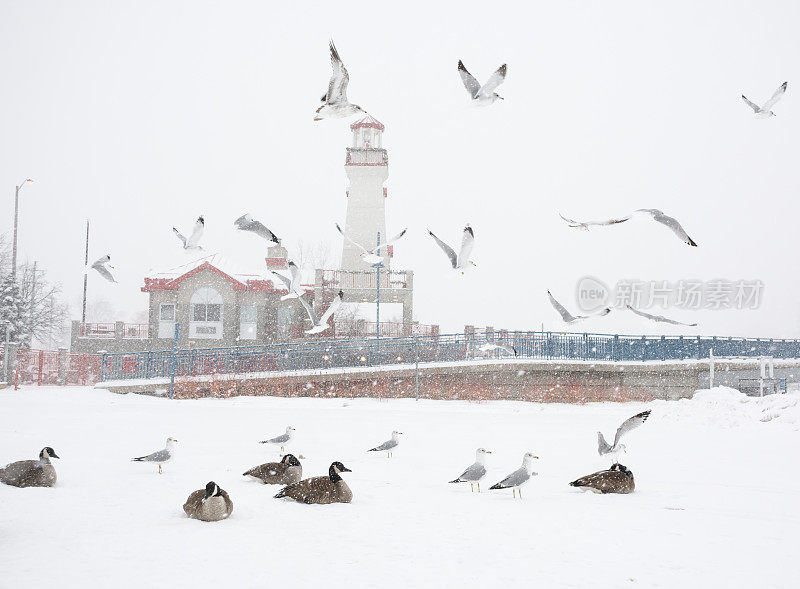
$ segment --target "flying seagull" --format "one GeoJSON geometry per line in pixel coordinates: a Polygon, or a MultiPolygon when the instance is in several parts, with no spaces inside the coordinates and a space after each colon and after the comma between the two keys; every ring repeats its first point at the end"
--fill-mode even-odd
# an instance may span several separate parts
{"type": "Polygon", "coordinates": [[[519,496],[521,499],[521,487],[529,481],[532,475],[538,474],[531,471],[531,461],[539,458],[530,452],[526,452],[523,457],[523,462],[521,467],[510,474],[501,481],[490,487],[490,490],[512,488],[512,497],[515,490],[519,490],[519,496]]]}
{"type": "Polygon", "coordinates": [[[91,265],[89,269],[93,269],[97,271],[101,276],[110,282],[116,283],[117,282],[109,270],[109,268],[113,269],[114,267],[110,265],[110,255],[107,254],[97,260],[91,265]]]}
{"type": "Polygon", "coordinates": [[[784,82],[774,93],[771,98],[760,107],[751,101],[744,95],[741,96],[745,103],[747,103],[754,111],[756,118],[762,119],[769,118],[776,115],[771,109],[784,94],[788,86],[788,82],[784,82]]]}
{"type": "Polygon", "coordinates": [[[461,271],[462,276],[470,266],[477,266],[469,258],[474,245],[474,232],[468,223],[464,229],[462,237],[462,243],[460,252],[457,255],[452,248],[440,239],[432,232],[428,230],[429,235],[432,237],[448,257],[453,269],[461,271]]]}
{"type": "Polygon", "coordinates": [[[653,315],[633,308],[630,304],[626,304],[626,306],[629,310],[638,315],[646,318],[652,321],[657,322],[666,323],[676,325],[684,326],[688,326],[692,327],[697,326],[697,323],[693,323],[689,324],[670,319],[660,315],[653,315]]]}
{"type": "Polygon", "coordinates": [[[154,463],[158,463],[158,471],[160,475],[162,472],[162,464],[167,462],[172,458],[174,445],[179,441],[169,436],[166,441],[166,445],[165,449],[157,451],[145,456],[134,458],[131,461],[141,461],[154,463]]]}
{"type": "Polygon", "coordinates": [[[470,74],[460,59],[458,65],[458,71],[461,77],[463,83],[471,99],[471,103],[477,105],[484,106],[492,104],[498,99],[504,99],[495,92],[495,91],[505,79],[507,69],[506,64],[501,65],[489,78],[486,83],[482,86],[475,77],[470,74]]]}
{"type": "Polygon", "coordinates": [[[606,307],[596,313],[589,315],[584,315],[574,316],[562,305],[555,299],[549,290],[546,291],[552,305],[559,313],[566,324],[572,324],[582,320],[597,316],[604,316],[611,312],[611,308],[606,307]]]}
{"type": "Polygon", "coordinates": [[[340,290],[323,315],[318,320],[311,306],[306,300],[304,296],[298,297],[301,303],[305,309],[313,325],[312,329],[304,331],[308,334],[315,334],[323,332],[330,328],[328,321],[336,311],[341,306],[344,294],[343,291],[340,290]]]}
{"type": "Polygon", "coordinates": [[[491,454],[491,451],[479,447],[476,451],[476,461],[471,465],[457,478],[449,482],[453,483],[470,482],[471,490],[474,491],[474,484],[477,484],[478,491],[480,494],[480,480],[482,480],[486,474],[485,460],[487,454],[491,454]]]}
{"type": "Polygon", "coordinates": [[[237,229],[254,233],[258,235],[274,245],[281,245],[281,239],[260,222],[256,220],[254,220],[250,214],[245,214],[237,219],[234,223],[237,229]]]}
{"type": "Polygon", "coordinates": [[[611,455],[615,463],[618,462],[618,456],[626,451],[625,445],[620,443],[622,436],[643,424],[650,415],[651,411],[647,410],[625,420],[619,427],[615,435],[613,444],[609,445],[604,438],[602,433],[598,431],[598,452],[600,456],[611,455]]]}
{"type": "Polygon", "coordinates": [[[293,433],[296,431],[294,427],[290,426],[287,426],[284,434],[279,435],[270,439],[258,442],[264,444],[269,444],[280,445],[280,449],[282,453],[286,444],[290,441],[293,436],[293,433]]]}
{"type": "Polygon", "coordinates": [[[589,226],[607,226],[624,222],[630,219],[630,216],[617,219],[612,219],[601,221],[579,221],[571,219],[559,214],[559,216],[571,227],[589,231],[589,226]]]}
{"type": "Polygon", "coordinates": [[[386,451],[388,457],[392,457],[394,449],[396,449],[399,444],[399,436],[402,435],[402,432],[396,430],[392,432],[391,439],[369,450],[369,452],[376,452],[386,451]]]}
{"type": "Polygon", "coordinates": [[[688,235],[680,224],[676,219],[665,214],[661,211],[657,209],[638,209],[628,216],[624,217],[598,221],[579,221],[559,215],[570,227],[588,230],[589,226],[608,226],[618,224],[629,220],[634,214],[638,214],[649,217],[653,220],[664,225],[673,231],[678,238],[685,243],[696,248],[697,244],[688,235]]]}
{"type": "Polygon", "coordinates": [[[378,246],[368,250],[367,248],[351,239],[341,228],[338,223],[335,225],[337,230],[344,238],[346,240],[362,251],[361,257],[364,262],[371,265],[381,264],[383,258],[379,254],[380,250],[393,244],[405,235],[407,229],[403,229],[401,232],[386,242],[381,244],[378,246]]]}
{"type": "Polygon", "coordinates": [[[304,293],[300,283],[300,275],[299,270],[294,262],[290,261],[288,263],[290,274],[289,278],[275,272],[271,273],[282,281],[289,292],[281,297],[281,301],[293,298],[298,298],[304,293]]]}
{"type": "Polygon", "coordinates": [[[327,118],[338,118],[347,117],[361,112],[366,113],[360,106],[349,103],[346,94],[349,79],[349,75],[332,40],[330,46],[332,73],[327,91],[321,98],[323,105],[316,110],[315,122],[327,118]]]}
{"type": "Polygon", "coordinates": [[[180,233],[178,229],[173,226],[173,231],[183,244],[183,249],[188,251],[195,250],[202,250],[203,248],[198,245],[198,243],[202,236],[204,231],[204,219],[202,215],[198,217],[198,218],[194,226],[192,233],[188,239],[180,233]]]}
{"type": "Polygon", "coordinates": [[[697,243],[695,243],[693,239],[689,237],[687,233],[676,219],[665,214],[661,211],[657,209],[639,209],[633,212],[636,213],[640,213],[648,216],[653,220],[664,225],[673,231],[678,238],[689,246],[697,247],[697,243]]]}
{"type": "Polygon", "coordinates": [[[494,350],[499,350],[511,354],[516,357],[518,354],[517,350],[510,344],[486,342],[480,346],[478,350],[486,353],[490,352],[494,350]]]}

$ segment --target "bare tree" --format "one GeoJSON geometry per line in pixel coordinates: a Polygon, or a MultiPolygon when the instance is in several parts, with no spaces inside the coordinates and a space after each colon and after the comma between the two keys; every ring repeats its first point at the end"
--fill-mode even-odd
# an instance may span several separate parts
{"type": "Polygon", "coordinates": [[[295,254],[289,258],[306,274],[317,269],[326,269],[333,261],[333,257],[330,244],[326,241],[319,241],[310,243],[300,239],[292,249],[295,254]]]}

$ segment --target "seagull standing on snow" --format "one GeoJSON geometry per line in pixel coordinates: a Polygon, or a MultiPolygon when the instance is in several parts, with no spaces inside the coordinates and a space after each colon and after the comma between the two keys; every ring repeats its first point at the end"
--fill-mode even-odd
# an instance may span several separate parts
{"type": "Polygon", "coordinates": [[[295,428],[291,426],[287,426],[285,433],[270,439],[259,442],[259,443],[266,444],[280,445],[280,451],[283,452],[285,447],[292,438],[295,431],[295,428]]]}
{"type": "Polygon", "coordinates": [[[688,245],[695,247],[698,245],[688,235],[681,225],[676,219],[665,214],[661,211],[657,209],[638,209],[631,214],[625,217],[599,221],[578,221],[559,215],[570,227],[588,230],[589,226],[608,226],[625,222],[629,220],[636,213],[649,217],[653,220],[664,225],[673,231],[678,238],[688,245]]]}
{"type": "Polygon", "coordinates": [[[133,458],[132,461],[141,461],[154,463],[158,463],[158,471],[160,475],[162,472],[162,464],[168,462],[173,456],[173,449],[178,440],[171,437],[168,437],[166,443],[166,448],[141,457],[133,458]]]}
{"type": "Polygon", "coordinates": [[[772,117],[776,115],[771,109],[784,94],[788,86],[788,82],[784,82],[774,93],[771,98],[760,107],[756,104],[749,100],[746,96],[742,94],[742,98],[754,111],[756,118],[763,119],[772,117]]]}
{"type": "Polygon", "coordinates": [[[360,106],[349,103],[346,94],[349,79],[349,75],[338,53],[332,40],[330,46],[332,73],[329,83],[328,89],[321,99],[323,103],[316,111],[315,121],[319,121],[325,118],[338,118],[347,117],[359,113],[367,113],[360,106]]]}
{"type": "Polygon", "coordinates": [[[450,481],[450,483],[454,483],[469,482],[471,487],[471,491],[474,491],[474,484],[477,484],[478,493],[480,493],[480,480],[482,480],[486,474],[485,460],[487,454],[491,454],[491,451],[479,447],[476,451],[476,461],[465,470],[457,479],[450,481]]]}
{"type": "Polygon", "coordinates": [[[318,320],[311,306],[306,300],[304,296],[298,297],[301,303],[305,309],[313,325],[312,329],[304,331],[308,334],[315,334],[324,332],[331,327],[328,323],[329,320],[342,304],[344,293],[340,290],[337,294],[324,314],[318,320]]]}
{"type": "Polygon", "coordinates": [[[366,247],[356,242],[347,235],[345,233],[337,223],[336,228],[343,237],[346,240],[362,251],[361,257],[364,262],[371,265],[380,264],[383,260],[382,256],[379,255],[379,251],[384,248],[387,248],[405,235],[407,229],[404,229],[398,234],[386,242],[378,246],[368,250],[366,247]]]}
{"type": "Polygon", "coordinates": [[[374,452],[387,451],[387,457],[392,457],[394,449],[396,449],[399,444],[399,436],[402,435],[402,432],[396,430],[392,432],[391,439],[367,451],[374,452]]]}
{"type": "Polygon", "coordinates": [[[202,215],[198,217],[192,232],[192,233],[188,239],[179,232],[177,228],[173,227],[173,231],[183,244],[183,249],[188,251],[195,250],[202,250],[203,248],[198,245],[198,243],[204,232],[204,219],[202,215]]]}
{"type": "Polygon", "coordinates": [[[647,410],[625,420],[619,427],[615,435],[614,442],[611,446],[608,444],[603,436],[602,432],[598,432],[598,454],[601,456],[610,456],[615,464],[618,462],[619,455],[625,453],[626,450],[625,445],[620,443],[622,436],[643,424],[650,415],[651,411],[647,410]]]}
{"type": "Polygon", "coordinates": [[[248,231],[258,235],[274,245],[281,245],[281,239],[260,222],[256,220],[254,220],[250,214],[246,214],[238,218],[234,223],[236,228],[243,231],[248,231]]]}
{"type": "Polygon", "coordinates": [[[272,271],[272,274],[280,279],[284,284],[289,292],[281,297],[281,301],[293,298],[299,298],[304,292],[300,283],[300,275],[299,270],[294,262],[290,261],[289,260],[288,265],[290,273],[290,278],[285,277],[282,275],[272,271]]]}
{"type": "Polygon", "coordinates": [[[494,91],[504,81],[507,69],[506,64],[501,65],[490,77],[482,87],[477,79],[468,72],[461,60],[458,61],[458,71],[461,77],[463,83],[471,99],[471,103],[475,105],[484,106],[492,104],[498,99],[504,99],[494,91]]]}
{"type": "Polygon", "coordinates": [[[431,236],[445,253],[447,255],[453,269],[460,271],[462,276],[470,266],[476,266],[476,264],[468,259],[474,246],[474,232],[468,223],[463,231],[461,248],[458,254],[447,244],[440,239],[432,232],[428,230],[429,235],[431,236]]]}
{"type": "Polygon", "coordinates": [[[101,276],[110,282],[116,283],[117,282],[109,270],[109,268],[113,269],[114,267],[110,265],[110,255],[107,254],[97,260],[91,265],[89,269],[93,269],[97,271],[101,276]]]}
{"type": "Polygon", "coordinates": [[[626,303],[626,306],[629,310],[638,315],[646,318],[650,320],[658,323],[659,322],[683,326],[688,326],[692,327],[697,326],[697,323],[689,324],[670,319],[660,315],[654,315],[638,310],[634,308],[630,305],[626,303]]]}
{"type": "Polygon", "coordinates": [[[490,487],[490,490],[512,488],[512,497],[518,489],[520,500],[521,498],[521,487],[528,482],[533,475],[537,475],[531,468],[531,461],[539,458],[530,452],[524,453],[522,466],[518,469],[510,474],[501,481],[490,487]]]}
{"type": "Polygon", "coordinates": [[[572,324],[596,316],[605,316],[612,311],[609,307],[604,308],[600,311],[591,315],[581,316],[583,315],[574,316],[562,305],[555,299],[548,289],[547,293],[552,306],[557,310],[566,324],[572,324]]]}

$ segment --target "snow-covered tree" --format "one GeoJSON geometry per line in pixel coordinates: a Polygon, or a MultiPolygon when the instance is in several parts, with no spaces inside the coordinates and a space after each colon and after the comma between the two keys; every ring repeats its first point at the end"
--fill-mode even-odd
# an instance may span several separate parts
{"type": "Polygon", "coordinates": [[[12,281],[10,272],[4,272],[0,278],[0,339],[5,339],[6,324],[11,324],[10,341],[15,342],[24,342],[27,331],[25,325],[27,318],[27,306],[25,301],[21,296],[19,286],[12,281]]]}

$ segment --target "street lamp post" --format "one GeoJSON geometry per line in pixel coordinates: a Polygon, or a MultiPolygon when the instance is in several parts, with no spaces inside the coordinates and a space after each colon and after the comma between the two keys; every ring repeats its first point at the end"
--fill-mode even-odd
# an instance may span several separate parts
{"type": "Polygon", "coordinates": [[[31,178],[26,178],[23,182],[16,186],[15,195],[14,218],[13,234],[12,257],[12,266],[11,271],[12,279],[12,283],[15,283],[17,266],[17,251],[18,229],[18,219],[19,197],[19,193],[25,184],[34,182],[31,178]]]}

